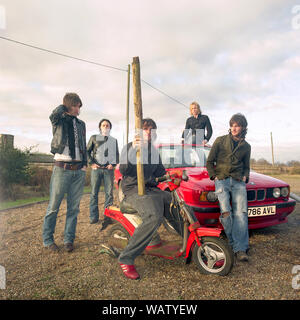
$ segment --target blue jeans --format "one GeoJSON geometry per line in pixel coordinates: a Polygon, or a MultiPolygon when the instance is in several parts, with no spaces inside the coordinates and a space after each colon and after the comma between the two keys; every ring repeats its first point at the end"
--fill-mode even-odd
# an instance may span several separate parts
{"type": "Polygon", "coordinates": [[[92,169],[91,172],[91,185],[90,208],[90,219],[91,221],[100,219],[99,218],[98,200],[98,196],[99,190],[103,179],[104,184],[105,198],[104,208],[106,208],[111,205],[113,204],[113,186],[114,170],[103,169],[99,168],[100,169],[92,169]]]}
{"type": "Polygon", "coordinates": [[[246,187],[245,182],[235,180],[231,177],[223,180],[215,180],[215,191],[218,197],[221,212],[220,221],[222,224],[227,237],[232,248],[235,253],[239,251],[246,251],[248,248],[249,239],[248,230],[248,207],[246,187]],[[226,212],[230,214],[226,217],[222,217],[222,214],[226,212]],[[230,201],[230,194],[231,196],[231,204],[230,201]]]}
{"type": "Polygon", "coordinates": [[[83,192],[85,180],[85,171],[81,170],[68,170],[55,166],[54,166],[50,182],[50,198],[48,207],[44,218],[43,231],[43,240],[44,246],[48,246],[55,242],[53,237],[55,229],[57,216],[61,202],[64,198],[64,194],[67,193],[67,209],[64,236],[64,243],[74,243],[75,235],[80,202],[83,192]]]}

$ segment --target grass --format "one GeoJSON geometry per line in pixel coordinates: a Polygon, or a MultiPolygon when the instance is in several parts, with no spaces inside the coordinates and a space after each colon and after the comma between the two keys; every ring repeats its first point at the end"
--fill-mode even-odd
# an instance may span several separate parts
{"type": "MultiPolygon", "coordinates": [[[[35,203],[49,200],[49,196],[44,196],[46,197],[32,197],[24,199],[19,199],[15,201],[4,201],[0,203],[0,210],[3,210],[11,208],[35,203]]],[[[90,186],[86,186],[85,188],[84,186],[84,194],[89,193],[91,192],[91,188],[90,186]]],[[[103,187],[101,187],[101,192],[103,189],[103,187]]]]}
{"type": "MultiPolygon", "coordinates": [[[[3,210],[28,204],[31,204],[43,201],[47,201],[49,200],[49,196],[44,196],[46,197],[30,197],[25,199],[21,199],[14,201],[5,201],[0,203],[0,211],[3,210]]],[[[298,186],[300,179],[300,175],[278,174],[272,174],[273,177],[284,181],[290,184],[292,192],[300,193],[300,189],[298,186]]],[[[91,187],[89,186],[85,186],[84,189],[84,193],[90,193],[91,191],[91,187]]],[[[101,185],[100,191],[104,191],[104,187],[102,186],[101,185]]]]}
{"type": "Polygon", "coordinates": [[[49,197],[35,197],[26,199],[21,199],[14,201],[5,201],[0,203],[0,210],[8,209],[14,207],[20,206],[28,204],[33,203],[44,201],[50,200],[49,199],[49,197]]]}

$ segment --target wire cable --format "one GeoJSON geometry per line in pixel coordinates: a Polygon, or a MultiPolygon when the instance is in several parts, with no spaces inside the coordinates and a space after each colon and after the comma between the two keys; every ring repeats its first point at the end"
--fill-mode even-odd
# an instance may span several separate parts
{"type": "MultiPolygon", "coordinates": [[[[112,69],[125,72],[128,72],[128,70],[117,67],[112,66],[96,62],[76,57],[72,56],[66,54],[51,50],[29,44],[9,38],[1,36],[0,35],[0,39],[2,39],[8,41],[31,48],[35,49],[49,53],[75,60],[95,65],[112,69]]],[[[164,95],[170,99],[183,106],[186,108],[188,108],[185,104],[176,99],[150,84],[150,83],[142,79],[140,80],[153,89],[159,92],[164,95]]]]}
{"type": "MultiPolygon", "coordinates": [[[[47,49],[37,46],[26,43],[9,38],[1,36],[0,35],[0,39],[8,41],[17,44],[21,45],[38,50],[52,54],[79,61],[95,65],[102,67],[108,68],[124,72],[128,72],[128,70],[117,67],[104,64],[84,59],[69,55],[55,51],[47,49]]],[[[157,88],[148,82],[142,79],[141,80],[141,81],[153,89],[177,103],[181,105],[187,109],[189,109],[189,107],[180,101],[169,95],[163,91],[157,88]]],[[[214,121],[220,124],[220,125],[224,125],[222,123],[214,119],[214,121]]]]}
{"type": "Polygon", "coordinates": [[[1,36],[0,35],[0,39],[6,40],[14,43],[18,44],[35,49],[49,53],[61,56],[72,59],[87,63],[104,67],[121,71],[127,72],[127,70],[112,66],[103,64],[96,62],[87,60],[80,58],[79,58],[65,54],[55,51],[28,44],[26,43],[15,40],[1,36]]]}

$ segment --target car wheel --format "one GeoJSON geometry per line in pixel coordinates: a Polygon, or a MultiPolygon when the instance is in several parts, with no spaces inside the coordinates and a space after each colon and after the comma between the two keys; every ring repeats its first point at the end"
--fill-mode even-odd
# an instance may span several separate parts
{"type": "Polygon", "coordinates": [[[234,255],[232,251],[227,242],[222,239],[214,237],[203,237],[199,240],[201,241],[201,246],[195,245],[192,253],[193,261],[195,262],[201,273],[206,274],[213,274],[223,276],[227,275],[231,270],[233,265],[234,259],[234,255]]]}

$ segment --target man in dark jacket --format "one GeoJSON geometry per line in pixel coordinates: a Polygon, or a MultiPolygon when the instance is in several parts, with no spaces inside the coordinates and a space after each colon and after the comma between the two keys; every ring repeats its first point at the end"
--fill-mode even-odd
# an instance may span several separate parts
{"type": "Polygon", "coordinates": [[[55,161],[50,183],[50,198],[43,225],[43,242],[45,247],[52,251],[58,251],[58,246],[55,244],[53,235],[55,230],[56,220],[60,205],[65,193],[67,194],[67,210],[64,235],[64,246],[67,252],[73,251],[73,243],[75,238],[75,234],[80,201],[83,193],[87,165],[86,144],[86,132],[85,123],[77,118],[79,114],[82,103],[80,97],[75,93],[67,93],[63,99],[63,104],[57,107],[50,116],[53,132],[53,138],[51,144],[51,151],[54,155],[55,161]]]}
{"type": "MultiPolygon", "coordinates": [[[[91,166],[91,185],[90,208],[90,224],[97,223],[99,219],[98,198],[99,189],[103,180],[104,184],[105,198],[104,209],[113,204],[113,188],[114,168],[119,162],[119,155],[117,139],[113,138],[110,133],[112,125],[109,119],[102,119],[99,123],[99,128],[100,134],[91,136],[87,146],[87,151],[89,162],[91,166]]],[[[104,216],[104,218],[101,230],[103,230],[112,222],[111,218],[104,216]]]]}
{"type": "Polygon", "coordinates": [[[143,127],[142,134],[144,139],[137,137],[130,143],[123,148],[120,161],[120,172],[123,176],[122,185],[122,190],[124,194],[126,203],[137,210],[142,219],[142,223],[136,228],[126,247],[119,256],[119,263],[125,276],[131,279],[139,279],[139,275],[136,270],[134,264],[135,258],[143,252],[146,247],[150,242],[161,224],[164,216],[169,217],[169,208],[171,200],[171,196],[169,192],[163,191],[158,188],[155,179],[157,177],[163,176],[166,172],[157,149],[151,144],[156,137],[156,123],[151,119],[143,119],[142,123],[143,127]],[[144,196],[138,195],[137,170],[136,161],[136,153],[138,147],[142,147],[142,159],[146,192],[144,196]]]}
{"type": "Polygon", "coordinates": [[[230,127],[229,134],[217,138],[212,147],[207,160],[207,168],[210,179],[215,181],[215,191],[218,197],[221,213],[220,220],[223,226],[228,239],[239,261],[248,261],[248,257],[247,252],[249,243],[248,234],[248,213],[246,184],[249,180],[250,166],[250,160],[251,146],[244,140],[247,132],[247,119],[241,114],[234,114],[230,120],[230,127]],[[230,203],[230,195],[231,197],[232,207],[230,203]]]}
{"type": "Polygon", "coordinates": [[[209,117],[205,115],[203,115],[201,111],[200,106],[197,102],[192,102],[190,105],[190,112],[191,116],[186,121],[185,129],[182,134],[182,142],[194,144],[205,144],[209,141],[211,137],[213,132],[209,117]]]}

